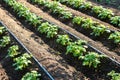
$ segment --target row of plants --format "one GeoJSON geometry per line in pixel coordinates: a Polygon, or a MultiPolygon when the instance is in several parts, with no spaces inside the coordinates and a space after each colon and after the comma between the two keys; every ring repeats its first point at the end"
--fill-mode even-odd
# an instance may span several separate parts
{"type": "MultiPolygon", "coordinates": [[[[13,43],[14,41],[13,40],[9,34],[4,26],[0,26],[0,48],[1,50],[6,48],[6,47],[10,45],[10,46],[7,51],[8,52],[6,58],[11,58],[13,61],[14,62],[12,66],[13,66],[16,68],[14,69],[18,71],[21,70],[25,69],[33,62],[29,59],[31,59],[32,55],[30,55],[27,53],[22,53],[18,51],[20,51],[19,46],[20,45],[14,44],[13,43]]],[[[21,79],[22,80],[38,80],[39,78],[37,77],[40,77],[40,74],[35,70],[30,71],[32,72],[28,72],[24,75],[23,76],[21,79]]]]}
{"type": "MultiPolygon", "coordinates": [[[[59,30],[58,26],[55,25],[43,20],[44,19],[38,19],[39,23],[38,21],[39,24],[36,24],[39,26],[34,26],[34,28],[36,28],[38,32],[40,32],[42,34],[46,34],[47,39],[48,38],[52,38],[56,39],[56,42],[66,47],[66,56],[67,54],[71,54],[75,57],[77,57],[77,58],[82,60],[83,62],[83,66],[87,66],[95,68],[97,68],[97,67],[101,62],[101,60],[100,62],[101,58],[105,57],[106,59],[106,56],[104,55],[102,55],[92,51],[91,53],[88,49],[87,51],[88,46],[86,45],[87,43],[86,41],[82,40],[73,41],[69,36],[70,35],[64,34],[60,34],[58,33],[60,29],[59,30]]],[[[20,17],[24,17],[25,21],[26,21],[29,23],[31,23],[27,21],[27,18],[26,18],[29,14],[33,14],[36,15],[33,13],[31,13],[29,9],[21,4],[17,2],[14,0],[4,0],[8,6],[9,5],[18,15],[18,13],[22,13],[21,16],[17,16],[20,17]],[[27,14],[25,13],[24,12],[24,11],[27,12],[27,14]],[[13,2],[12,3],[12,4],[9,3],[13,2]],[[21,7],[20,5],[21,5],[23,6],[21,7]],[[26,16],[23,15],[25,14],[26,16]],[[20,6],[21,8],[19,8],[20,6]],[[17,12],[16,10],[17,8],[17,12]],[[25,10],[26,8],[26,11],[25,10]]],[[[32,19],[31,15],[29,18],[31,17],[32,19]]]]}
{"type": "Polygon", "coordinates": [[[46,0],[29,0],[33,3],[38,3],[38,4],[43,6],[50,10],[52,13],[57,15],[62,19],[67,19],[65,20],[71,19],[73,15],[71,14],[73,13],[66,11],[63,7],[62,9],[62,5],[61,7],[60,4],[58,2],[54,1],[51,3],[50,1],[46,0]]]}
{"type": "MultiPolygon", "coordinates": [[[[93,52],[87,52],[86,48],[87,48],[86,42],[82,40],[73,41],[70,39],[71,41],[67,43],[66,39],[67,40],[65,36],[69,36],[65,34],[63,34],[59,35],[58,33],[59,29],[58,26],[57,26],[53,24],[48,23],[50,22],[45,21],[44,22],[42,18],[41,20],[39,19],[38,19],[40,24],[37,26],[36,27],[37,31],[41,33],[42,34],[46,34],[46,37],[49,38],[57,38],[56,41],[57,42],[61,44],[69,44],[67,45],[66,46],[66,54],[72,53],[74,55],[72,56],[78,57],[83,56],[84,53],[91,53],[93,52]]],[[[23,16],[20,16],[25,18],[25,21],[27,21],[27,16],[30,14],[34,14],[35,16],[35,14],[30,12],[28,8],[23,5],[22,4],[17,2],[14,0],[6,0],[8,1],[4,0],[9,6],[11,6],[14,11],[18,14],[18,13],[22,13],[21,15],[23,16]],[[24,14],[24,10],[26,12],[27,10],[27,15],[25,12],[24,14]],[[8,4],[12,2],[13,2],[12,4],[8,4]],[[25,16],[23,15],[26,14],[25,16]],[[22,5],[22,7],[20,6],[22,5]]],[[[96,55],[94,55],[95,56],[97,55],[100,56],[99,54],[94,52],[96,55]]],[[[99,59],[101,57],[98,57],[98,61],[99,59]]],[[[94,65],[92,66],[96,68],[94,65]]],[[[87,55],[89,54],[85,54],[87,55]]],[[[96,58],[97,60],[97,57],[96,58]]]]}
{"type": "Polygon", "coordinates": [[[65,20],[68,19],[66,20],[72,19],[72,22],[75,26],[77,23],[77,26],[80,26],[84,29],[88,29],[92,30],[91,35],[95,36],[98,37],[96,36],[101,36],[105,34],[106,33],[107,35],[107,33],[111,35],[109,36],[108,34],[107,38],[114,41],[114,43],[119,44],[120,43],[120,39],[119,35],[120,37],[120,32],[118,31],[112,32],[112,31],[108,29],[108,27],[104,25],[92,20],[91,18],[87,18],[78,16],[73,16],[71,12],[70,14],[70,12],[65,10],[64,7],[60,6],[60,4],[58,2],[54,1],[51,2],[47,0],[30,0],[31,2],[39,4],[39,5],[47,7],[53,14],[56,14],[56,16],[61,17],[63,17],[61,18],[65,20]],[[67,13],[65,14],[63,16],[63,13],[67,13]]]}
{"type": "Polygon", "coordinates": [[[79,9],[84,12],[88,12],[89,10],[89,14],[90,12],[93,16],[96,15],[97,17],[98,18],[102,20],[106,20],[105,21],[110,23],[118,27],[120,27],[120,16],[115,15],[112,10],[105,8],[102,6],[94,6],[91,2],[87,2],[84,0],[56,0],[59,1],[61,3],[63,3],[72,7],[75,9],[79,9]]]}
{"type": "Polygon", "coordinates": [[[114,31],[114,32],[108,29],[105,25],[97,23],[98,22],[94,22],[91,18],[77,17],[77,16],[73,18],[72,23],[75,25],[80,26],[85,29],[87,30],[88,29],[92,30],[93,32],[89,34],[96,36],[101,36],[107,34],[111,34],[107,36],[108,41],[109,40],[113,40],[115,44],[119,44],[120,42],[120,32],[118,31],[114,31]]]}

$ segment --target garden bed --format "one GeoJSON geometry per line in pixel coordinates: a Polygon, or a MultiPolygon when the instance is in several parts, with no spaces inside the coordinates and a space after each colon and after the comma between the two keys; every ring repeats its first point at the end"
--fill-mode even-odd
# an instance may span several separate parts
{"type": "MultiPolygon", "coordinates": [[[[115,44],[110,40],[108,38],[110,35],[110,33],[105,33],[99,36],[95,36],[90,34],[93,32],[92,29],[87,29],[87,30],[82,27],[80,26],[82,25],[77,25],[72,23],[72,19],[70,18],[69,20],[61,19],[59,15],[58,17],[58,14],[53,14],[51,10],[45,7],[46,6],[39,5],[40,9],[41,9],[46,12],[53,17],[58,20],[59,20],[65,24],[73,28],[74,29],[75,29],[79,32],[90,38],[95,41],[101,44],[103,44],[103,46],[105,46],[107,50],[109,50],[117,54],[118,56],[120,53],[120,45],[119,44],[115,44]]],[[[110,26],[109,30],[110,28],[111,33],[116,31],[118,30],[113,30],[110,26]]],[[[33,3],[36,4],[38,3],[33,3]]],[[[102,24],[101,22],[100,24],[102,24]]]]}
{"type": "MultiPolygon", "coordinates": [[[[51,44],[54,47],[58,45],[53,45],[53,44],[56,44],[56,41],[54,39],[49,40],[49,44],[51,44]]],[[[86,68],[81,70],[87,70],[87,72],[85,72],[85,74],[87,74],[87,72],[94,72],[95,74],[98,74],[96,72],[94,72],[94,69],[90,69],[90,71],[89,71],[89,69],[88,70],[86,68]],[[92,70],[92,71],[91,71],[92,70]]],[[[106,62],[108,67],[108,63],[109,65],[111,64],[111,61],[109,61],[110,59],[105,59],[105,61],[102,62],[108,61],[106,62]],[[110,64],[109,63],[110,62],[110,64]]],[[[92,77],[90,77],[91,79],[99,79],[99,78],[96,78],[96,76],[92,76],[92,77]]],[[[77,38],[75,38],[75,36],[74,36],[73,35],[71,36],[71,33],[70,36],[71,36],[71,39],[73,37],[73,39],[75,39],[76,40],[77,38]]],[[[44,37],[44,35],[41,35],[41,37],[44,39],[44,38],[47,39],[45,41],[48,41],[48,39],[44,37]],[[42,36],[43,36],[43,37],[42,36]]],[[[95,51],[95,50],[93,50],[93,48],[89,49],[90,47],[88,44],[89,48],[88,49],[89,49],[89,51],[95,51]]],[[[64,33],[64,30],[62,30],[60,29],[60,31],[59,31],[60,33],[64,33]]],[[[98,73],[103,71],[101,71],[102,70],[104,71],[103,69],[100,69],[100,71],[98,71],[98,73]]],[[[103,75],[98,75],[103,78],[103,75]]],[[[73,62],[74,60],[76,61],[73,57],[73,62]]],[[[108,69],[108,71],[113,69],[108,69]]],[[[64,50],[62,46],[62,50],[64,50]]],[[[115,67],[112,63],[113,67],[115,67]]],[[[107,70],[104,75],[106,74],[107,70]]],[[[59,48],[56,48],[60,50],[59,48]]],[[[72,58],[68,56],[69,58],[72,58]]],[[[116,66],[116,67],[119,67],[119,66],[116,66]]],[[[88,74],[88,76],[91,76],[88,74]]],[[[78,63],[79,61],[77,61],[78,63]]],[[[76,68],[78,68],[77,66],[76,68]]],[[[81,66],[79,65],[79,66],[81,66]]],[[[106,67],[104,66],[104,67],[106,67]]],[[[115,68],[114,69],[115,70],[115,68]]],[[[84,71],[83,72],[84,73],[84,71]]],[[[43,20],[44,21],[44,20],[43,20]]],[[[50,24],[51,24],[51,23],[50,24]]],[[[33,29],[32,29],[33,30],[33,29]]],[[[65,31],[66,32],[66,31],[65,31]]],[[[47,43],[47,42],[46,42],[47,43]]],[[[59,46],[58,46],[59,47],[59,46]]],[[[61,48],[61,47],[60,48],[61,48]]],[[[65,52],[64,52],[65,53],[65,52]]],[[[99,53],[99,52],[98,52],[99,53]]],[[[64,55],[65,56],[65,55],[64,55]]],[[[70,61],[70,60],[69,60],[70,61]]],[[[76,64],[77,65],[77,64],[76,64]]],[[[75,67],[75,66],[74,66],[75,67]]],[[[111,67],[112,68],[112,67],[111,67]]]]}
{"type": "MultiPolygon", "coordinates": [[[[24,17],[19,18],[16,13],[13,12],[12,9],[8,9],[9,7],[5,8],[13,15],[18,19],[15,21],[19,20],[26,28],[31,29],[29,30],[35,33],[35,35],[30,35],[37,41],[40,46],[42,44],[40,40],[39,38],[41,38],[42,38],[42,39],[45,43],[46,44],[49,46],[47,50],[48,50],[48,52],[52,53],[51,55],[58,55],[57,57],[56,60],[57,61],[59,61],[61,64],[61,65],[66,66],[66,70],[68,68],[70,70],[70,68],[67,67],[69,66],[69,65],[73,67],[77,70],[77,72],[72,74],[72,76],[66,77],[65,75],[67,75],[72,72],[68,71],[68,73],[63,73],[64,69],[63,67],[63,71],[59,68],[57,67],[59,66],[61,66],[57,64],[53,64],[53,65],[46,67],[49,68],[48,70],[52,69],[51,70],[52,72],[50,73],[53,73],[55,78],[59,80],[61,77],[63,78],[64,79],[71,79],[75,80],[77,79],[81,79],[86,80],[84,79],[95,80],[100,80],[104,79],[106,80],[110,80],[110,77],[106,75],[112,70],[115,70],[116,72],[120,72],[119,69],[120,67],[119,62],[118,62],[115,60],[109,57],[101,59],[100,61],[101,61],[100,65],[95,69],[91,67],[86,66],[82,66],[83,62],[84,61],[80,60],[76,57],[75,57],[71,54],[66,55],[65,52],[66,54],[66,46],[63,46],[56,42],[56,38],[58,38],[58,35],[57,35],[53,38],[49,38],[45,37],[47,35],[45,34],[40,34],[40,33],[36,27],[32,27],[35,25],[30,25],[28,21],[27,23],[24,17]],[[60,59],[58,60],[58,57],[59,55],[60,56],[62,57],[61,61],[60,59]],[[40,37],[38,38],[38,37],[34,36],[36,35],[40,37]],[[60,76],[59,74],[55,74],[55,73],[60,73],[60,76]],[[63,74],[64,76],[62,77],[62,75],[61,74],[63,74]],[[55,65],[56,67],[56,68],[54,67],[55,65]],[[112,67],[109,67],[110,66],[112,67]]],[[[62,28],[60,27],[62,26],[58,26],[50,21],[45,19],[41,19],[40,17],[40,21],[43,23],[48,22],[49,25],[57,26],[58,28],[58,32],[57,34],[62,35],[64,34],[69,36],[71,38],[73,42],[81,39],[79,38],[70,32],[62,28]]],[[[88,47],[86,50],[89,51],[93,51],[98,53],[99,54],[105,54],[103,53],[95,48],[95,47],[92,46],[88,43],[84,45],[88,47]]],[[[40,61],[39,56],[40,58],[39,54],[34,54],[40,61]]],[[[54,61],[50,62],[51,63],[53,62],[54,63],[54,61]]],[[[43,62],[46,63],[47,66],[47,62],[43,62]]],[[[32,50],[34,50],[33,48],[32,50]]]]}
{"type": "Polygon", "coordinates": [[[3,36],[10,36],[10,44],[9,44],[4,48],[1,47],[0,51],[1,50],[2,50],[0,55],[1,69],[2,67],[1,71],[1,77],[2,75],[3,76],[5,77],[2,77],[0,78],[4,79],[6,77],[4,76],[4,75],[6,75],[6,76],[9,80],[20,80],[23,76],[24,75],[28,72],[35,70],[39,72],[39,74],[40,74],[42,75],[38,78],[44,79],[42,80],[46,79],[50,80],[54,80],[52,77],[46,70],[37,60],[29,51],[15,36],[10,30],[8,30],[6,26],[1,22],[0,21],[0,26],[4,27],[7,31],[1,35],[1,39],[3,36]],[[13,63],[15,63],[13,60],[14,58],[6,57],[7,55],[8,57],[8,51],[9,47],[14,46],[14,45],[18,45],[19,47],[19,52],[22,54],[20,54],[17,56],[14,57],[16,58],[21,56],[22,55],[24,54],[22,53],[27,54],[32,55],[32,58],[30,60],[33,62],[28,67],[22,70],[15,70],[15,66],[13,66],[13,63]],[[4,74],[3,75],[2,74],[3,73],[5,72],[4,71],[5,69],[6,74],[4,74]]]}

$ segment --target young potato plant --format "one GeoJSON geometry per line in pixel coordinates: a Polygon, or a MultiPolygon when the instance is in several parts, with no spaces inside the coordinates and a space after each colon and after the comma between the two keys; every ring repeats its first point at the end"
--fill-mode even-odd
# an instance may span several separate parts
{"type": "Polygon", "coordinates": [[[94,27],[94,23],[95,23],[91,18],[87,18],[83,20],[83,24],[81,26],[85,29],[92,29],[90,28],[94,27]]]}
{"type": "Polygon", "coordinates": [[[109,9],[103,9],[101,13],[98,14],[98,17],[101,19],[109,19],[115,14],[109,9]]]}
{"type": "Polygon", "coordinates": [[[60,16],[61,12],[62,12],[66,11],[61,7],[59,3],[55,1],[51,2],[49,2],[47,3],[51,6],[48,6],[53,13],[55,14],[59,14],[60,16]]]}
{"type": "Polygon", "coordinates": [[[72,14],[71,12],[63,11],[65,12],[61,12],[62,17],[60,18],[65,19],[71,19],[73,15],[72,14]]]}
{"type": "Polygon", "coordinates": [[[100,62],[100,58],[106,57],[103,55],[99,55],[98,53],[92,52],[90,52],[84,56],[81,56],[78,58],[83,60],[83,66],[87,66],[95,68],[99,67],[98,66],[98,64],[102,63],[100,62]]]}
{"type": "Polygon", "coordinates": [[[59,2],[54,1],[49,3],[50,5],[51,3],[50,9],[51,9],[53,13],[57,13],[63,17],[60,17],[64,19],[68,19],[72,18],[72,13],[71,13],[67,11],[63,8],[60,6],[59,2]]]}
{"type": "Polygon", "coordinates": [[[60,6],[58,2],[54,1],[50,2],[47,1],[44,6],[48,8],[53,12],[51,13],[58,14],[60,15],[62,11],[63,13],[64,11],[64,9],[60,6]]]}
{"type": "Polygon", "coordinates": [[[75,42],[71,42],[67,47],[66,55],[67,54],[72,53],[74,57],[78,57],[84,55],[82,54],[86,52],[86,45],[85,47],[86,42],[82,40],[79,40],[75,42]]]}
{"type": "Polygon", "coordinates": [[[111,19],[110,19],[112,24],[117,25],[119,28],[120,26],[120,16],[114,16],[116,17],[111,17],[111,19]]]}
{"type": "Polygon", "coordinates": [[[12,65],[17,67],[14,69],[16,70],[22,70],[28,66],[28,65],[32,63],[29,59],[31,58],[31,55],[27,54],[29,53],[25,53],[21,56],[16,58],[14,58],[14,62],[16,62],[12,65]]]}
{"type": "Polygon", "coordinates": [[[78,8],[82,9],[87,10],[92,8],[92,6],[91,2],[85,2],[78,8]]]}
{"type": "Polygon", "coordinates": [[[35,27],[39,24],[41,24],[41,20],[38,20],[41,18],[37,16],[33,13],[28,12],[30,13],[25,16],[27,17],[25,17],[27,22],[29,22],[29,24],[35,26],[35,27]]]}
{"type": "Polygon", "coordinates": [[[37,77],[40,77],[42,75],[38,73],[38,72],[34,70],[32,71],[27,73],[23,76],[21,80],[41,80],[37,77]]]}
{"type": "Polygon", "coordinates": [[[75,16],[72,21],[73,24],[81,25],[84,20],[84,17],[79,17],[75,16]]]}
{"type": "Polygon", "coordinates": [[[92,8],[92,12],[97,13],[95,14],[100,14],[102,12],[103,8],[102,6],[95,6],[92,8]]]}
{"type": "Polygon", "coordinates": [[[108,39],[110,39],[114,40],[114,43],[119,44],[120,42],[120,32],[116,32],[118,31],[115,32],[111,34],[110,35],[108,39]]]}
{"type": "Polygon", "coordinates": [[[10,37],[8,36],[3,36],[1,40],[0,38],[0,47],[6,47],[10,42],[10,37]]]}
{"type": "Polygon", "coordinates": [[[19,48],[18,45],[14,45],[12,46],[8,49],[8,53],[7,57],[14,57],[19,54],[21,53],[18,52],[19,48]]]}
{"type": "Polygon", "coordinates": [[[50,26],[47,31],[49,31],[47,33],[47,37],[50,38],[52,38],[56,36],[58,31],[58,27],[55,25],[50,25],[50,26]]]}
{"type": "Polygon", "coordinates": [[[65,10],[61,7],[59,6],[55,8],[52,12],[54,14],[60,14],[57,16],[60,16],[64,11],[65,10]]]}
{"type": "Polygon", "coordinates": [[[58,37],[56,41],[56,42],[61,44],[61,45],[65,46],[69,45],[71,40],[68,35],[58,35],[58,37]]]}
{"type": "Polygon", "coordinates": [[[43,23],[36,29],[40,32],[43,33],[47,33],[48,27],[51,25],[47,22],[43,23]]]}
{"type": "Polygon", "coordinates": [[[110,80],[120,80],[120,73],[116,73],[113,69],[112,71],[107,74],[107,75],[112,77],[112,79],[110,80]]]}
{"type": "Polygon", "coordinates": [[[101,24],[102,25],[97,25],[96,27],[92,27],[93,33],[92,31],[91,35],[99,36],[104,33],[106,33],[104,32],[110,33],[111,31],[107,29],[107,27],[101,24]]]}
{"type": "Polygon", "coordinates": [[[58,29],[58,27],[54,25],[52,25],[47,22],[43,23],[39,26],[37,30],[42,33],[44,33],[48,35],[45,37],[52,38],[57,35],[58,29]]]}
{"type": "Polygon", "coordinates": [[[0,35],[1,35],[6,31],[5,27],[1,26],[0,27],[0,35]]]}
{"type": "Polygon", "coordinates": [[[83,4],[84,0],[74,0],[73,4],[71,5],[75,8],[78,8],[83,4]]]}

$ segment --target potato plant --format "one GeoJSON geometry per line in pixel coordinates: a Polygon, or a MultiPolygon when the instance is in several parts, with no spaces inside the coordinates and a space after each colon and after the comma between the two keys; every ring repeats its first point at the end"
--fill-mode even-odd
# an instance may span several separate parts
{"type": "Polygon", "coordinates": [[[75,16],[72,21],[73,24],[81,25],[84,20],[84,17],[81,17],[75,16]]]}
{"type": "Polygon", "coordinates": [[[116,17],[111,17],[111,19],[110,19],[112,24],[117,25],[119,28],[120,26],[120,16],[114,16],[116,17]]]}
{"type": "Polygon", "coordinates": [[[0,26],[0,35],[2,35],[5,31],[6,33],[6,29],[2,26],[0,26]]]}
{"type": "Polygon", "coordinates": [[[13,66],[17,67],[14,69],[17,70],[22,70],[29,66],[29,64],[33,63],[30,61],[31,55],[27,54],[29,53],[25,53],[21,56],[16,58],[14,58],[14,62],[13,66]]]}
{"type": "Polygon", "coordinates": [[[85,29],[89,29],[93,27],[94,27],[94,23],[95,23],[91,18],[87,18],[83,20],[83,24],[80,26],[83,27],[85,29]]]}
{"type": "Polygon", "coordinates": [[[104,9],[101,11],[102,12],[98,14],[98,17],[101,19],[109,19],[115,14],[109,9],[104,9]]]}
{"type": "Polygon", "coordinates": [[[93,6],[92,8],[92,12],[96,14],[96,16],[97,14],[99,18],[102,19],[110,19],[113,15],[114,17],[114,13],[109,9],[104,8],[101,6],[93,6]]]}
{"type": "Polygon", "coordinates": [[[12,46],[8,49],[8,53],[7,57],[14,57],[19,54],[21,53],[18,52],[19,48],[18,45],[14,45],[12,46]]]}
{"type": "Polygon", "coordinates": [[[114,41],[114,43],[117,43],[115,44],[120,43],[120,32],[115,32],[111,34],[110,35],[108,39],[110,39],[114,41]]]}
{"type": "Polygon", "coordinates": [[[58,35],[58,37],[56,41],[58,43],[59,43],[64,46],[69,45],[71,40],[68,35],[58,35]]]}
{"type": "Polygon", "coordinates": [[[112,79],[110,80],[119,80],[120,78],[120,73],[116,73],[113,69],[112,71],[107,74],[107,75],[112,77],[112,79]]]}
{"type": "Polygon", "coordinates": [[[84,10],[88,10],[91,9],[92,5],[91,2],[84,2],[79,8],[84,10]]]}
{"type": "Polygon", "coordinates": [[[100,58],[106,57],[103,55],[99,55],[98,53],[92,52],[90,52],[84,56],[80,56],[79,58],[83,60],[83,66],[87,66],[95,68],[99,67],[98,66],[98,64],[102,63],[100,62],[100,58]]]}
{"type": "Polygon", "coordinates": [[[68,45],[66,49],[67,49],[66,54],[72,53],[74,57],[79,57],[83,55],[86,51],[85,42],[86,44],[86,42],[82,40],[77,40],[79,41],[72,42],[68,45]]]}
{"type": "Polygon", "coordinates": [[[65,12],[61,12],[62,17],[60,18],[65,19],[71,19],[72,17],[72,13],[68,12],[67,12],[63,11],[65,12]]]}
{"type": "Polygon", "coordinates": [[[102,12],[103,8],[102,6],[95,6],[92,8],[92,12],[94,12],[96,14],[100,14],[102,12]]]}
{"type": "Polygon", "coordinates": [[[41,80],[37,77],[40,77],[42,75],[38,73],[38,72],[34,70],[30,72],[28,72],[23,76],[21,80],[41,80]]]}
{"type": "Polygon", "coordinates": [[[92,35],[99,36],[104,33],[106,33],[104,32],[108,33],[112,32],[108,29],[107,28],[106,26],[102,25],[97,25],[95,28],[93,25],[92,30],[94,31],[90,34],[92,35]]]}
{"type": "MultiPolygon", "coordinates": [[[[76,1],[71,0],[74,2],[70,5],[73,6],[75,8],[77,8],[82,5],[84,0],[74,0],[76,1]]],[[[71,4],[69,2],[66,3],[71,4]]],[[[61,2],[61,1],[60,0],[60,2],[61,2]]]]}
{"type": "Polygon", "coordinates": [[[6,47],[10,42],[10,37],[8,36],[3,36],[1,40],[0,38],[0,47],[6,47]]]}
{"type": "Polygon", "coordinates": [[[50,23],[47,22],[43,23],[39,26],[37,30],[42,33],[44,33],[48,35],[46,37],[50,38],[55,36],[56,35],[57,35],[58,30],[57,26],[49,24],[50,23]]]}

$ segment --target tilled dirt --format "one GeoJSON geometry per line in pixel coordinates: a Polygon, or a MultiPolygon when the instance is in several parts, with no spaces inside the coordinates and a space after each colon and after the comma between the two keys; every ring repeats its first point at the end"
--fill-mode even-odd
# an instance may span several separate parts
{"type": "MultiPolygon", "coordinates": [[[[48,46],[50,45],[45,44],[43,40],[34,33],[27,29],[26,29],[24,25],[23,25],[10,14],[5,10],[1,7],[0,8],[0,20],[2,20],[15,35],[21,40],[24,44],[33,54],[45,67],[52,75],[55,79],[56,80],[80,80],[78,79],[83,80],[87,80],[89,79],[85,78],[85,75],[79,71],[78,73],[77,70],[73,67],[68,64],[61,56],[53,54],[53,53],[49,51],[49,49],[56,53],[58,52],[56,51],[55,51],[48,46]],[[39,45],[38,42],[36,42],[36,40],[39,41],[39,45]]],[[[82,39],[86,40],[87,41],[95,47],[106,53],[108,55],[112,57],[116,57],[117,60],[120,61],[119,58],[120,60],[119,56],[114,53],[107,50],[105,48],[103,45],[97,42],[96,42],[85,36],[73,29],[57,20],[56,20],[50,16],[46,13],[45,13],[41,10],[32,5],[27,2],[25,1],[27,0],[17,0],[24,4],[31,9],[31,11],[35,13],[40,16],[41,16],[45,19],[50,21],[56,24],[73,33],[82,39]]],[[[99,80],[101,80],[100,78],[99,80]]]]}
{"type": "Polygon", "coordinates": [[[3,69],[1,63],[0,65],[0,80],[9,80],[7,73],[6,74],[5,69],[3,69]]]}
{"type": "Polygon", "coordinates": [[[18,21],[11,15],[5,10],[1,7],[0,8],[0,20],[4,22],[8,27],[20,40],[33,54],[43,65],[52,75],[55,79],[56,80],[64,80],[62,79],[68,80],[73,79],[71,80],[76,80],[80,78],[84,80],[85,76],[85,75],[81,73],[76,71],[76,69],[66,63],[62,57],[54,55],[47,50],[51,48],[50,47],[44,43],[44,41],[34,33],[27,29],[18,21]],[[39,44],[37,44],[39,43],[34,40],[36,39],[40,41],[40,42],[39,44]],[[63,63],[63,61],[65,65],[60,64],[63,63]],[[67,66],[67,67],[65,66],[66,64],[67,66]],[[78,75],[73,75],[76,74],[78,75]]]}
{"type": "Polygon", "coordinates": [[[30,4],[31,3],[25,2],[28,0],[17,0],[20,2],[24,4],[28,7],[30,8],[31,12],[33,12],[37,14],[39,16],[44,17],[42,18],[56,24],[57,25],[69,31],[77,36],[82,39],[88,41],[88,43],[92,45],[93,46],[106,54],[111,57],[115,59],[120,62],[120,56],[114,52],[107,50],[107,49],[104,45],[99,42],[94,41],[91,39],[87,37],[79,32],[78,32],[74,29],[62,23],[51,16],[47,13],[42,11],[40,8],[36,7],[35,6],[30,4]]]}

